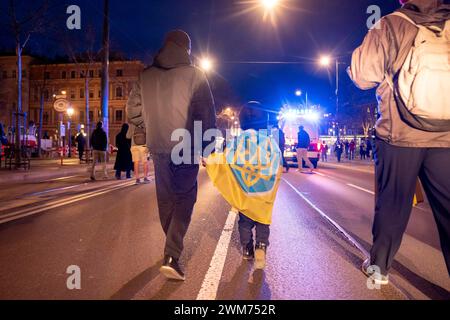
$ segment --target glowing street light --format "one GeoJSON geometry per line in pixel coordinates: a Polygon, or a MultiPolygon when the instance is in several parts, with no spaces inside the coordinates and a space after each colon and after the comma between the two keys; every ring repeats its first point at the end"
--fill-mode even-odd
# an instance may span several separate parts
{"type": "Polygon", "coordinates": [[[261,4],[267,9],[265,10],[272,10],[279,4],[279,0],[261,0],[261,4]]]}
{"type": "Polygon", "coordinates": [[[324,67],[330,66],[331,62],[331,58],[328,56],[322,56],[319,61],[319,64],[324,67]]]}
{"type": "Polygon", "coordinates": [[[70,117],[72,117],[74,113],[74,109],[71,107],[70,106],[67,110],[67,115],[70,117]]]}
{"type": "Polygon", "coordinates": [[[295,93],[296,96],[299,97],[302,95],[302,91],[300,90],[296,90],[295,93]]]}
{"type": "Polygon", "coordinates": [[[204,70],[202,71],[208,72],[212,70],[213,68],[213,63],[211,59],[207,58],[202,58],[200,61],[200,68],[204,70]]]}

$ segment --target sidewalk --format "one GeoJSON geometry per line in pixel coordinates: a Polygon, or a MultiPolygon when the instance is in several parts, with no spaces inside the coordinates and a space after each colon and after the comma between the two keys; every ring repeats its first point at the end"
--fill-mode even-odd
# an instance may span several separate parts
{"type": "MultiPolygon", "coordinates": [[[[39,181],[74,175],[89,175],[88,171],[91,167],[91,164],[81,164],[77,158],[65,158],[61,167],[61,159],[31,159],[31,169],[29,170],[20,169],[16,170],[10,170],[2,167],[0,170],[0,184],[23,182],[39,181]]],[[[109,171],[114,168],[115,156],[110,157],[107,167],[109,171]]]]}

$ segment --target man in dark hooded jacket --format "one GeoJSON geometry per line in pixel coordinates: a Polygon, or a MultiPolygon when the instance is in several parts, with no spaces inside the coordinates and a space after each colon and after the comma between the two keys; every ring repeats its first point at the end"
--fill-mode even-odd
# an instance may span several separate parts
{"type": "MultiPolygon", "coordinates": [[[[376,27],[371,30],[360,47],[353,54],[351,67],[349,74],[357,86],[364,90],[376,87],[379,104],[379,118],[376,125],[375,158],[377,187],[375,213],[373,228],[373,246],[370,253],[370,258],[364,262],[362,269],[366,275],[375,274],[375,283],[388,284],[388,272],[401,243],[411,212],[417,177],[419,176],[425,189],[438,226],[443,254],[450,274],[450,165],[450,131],[433,132],[420,130],[410,125],[400,113],[391,80],[400,70],[418,34],[418,24],[443,30],[450,17],[450,6],[444,5],[442,0],[401,0],[402,7],[399,11],[407,16],[408,20],[402,16],[392,15],[383,18],[376,27]]],[[[443,96],[449,92],[442,92],[443,96]]]]}
{"type": "Polygon", "coordinates": [[[192,65],[190,56],[191,50],[191,39],[186,33],[180,30],[176,30],[168,33],[165,38],[164,45],[154,60],[153,66],[145,70],[140,76],[140,81],[135,84],[129,98],[127,105],[128,117],[138,122],[141,116],[146,126],[148,148],[153,156],[157,197],[160,218],[163,229],[166,235],[163,266],[159,270],[169,279],[185,280],[185,276],[178,263],[183,247],[183,241],[191,220],[193,209],[197,196],[197,178],[199,167],[197,160],[206,145],[199,141],[193,141],[194,136],[201,140],[204,132],[209,129],[215,128],[215,111],[213,98],[205,73],[192,65]],[[201,123],[201,131],[194,134],[194,121],[201,123]],[[176,151],[180,138],[184,147],[181,151],[176,151]]]}

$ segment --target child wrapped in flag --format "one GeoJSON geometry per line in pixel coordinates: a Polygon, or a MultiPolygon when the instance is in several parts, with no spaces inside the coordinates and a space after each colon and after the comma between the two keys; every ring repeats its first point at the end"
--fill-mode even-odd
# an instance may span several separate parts
{"type": "Polygon", "coordinates": [[[247,107],[240,111],[240,124],[243,131],[236,137],[227,141],[224,152],[212,154],[208,159],[206,168],[209,176],[218,190],[229,204],[239,212],[239,228],[240,240],[243,250],[243,259],[248,260],[255,259],[255,269],[264,269],[266,262],[266,254],[269,243],[270,226],[272,219],[272,212],[282,173],[281,160],[281,152],[275,139],[269,135],[267,127],[267,113],[260,109],[247,107]],[[253,229],[255,229],[255,240],[253,236],[253,229]]]}

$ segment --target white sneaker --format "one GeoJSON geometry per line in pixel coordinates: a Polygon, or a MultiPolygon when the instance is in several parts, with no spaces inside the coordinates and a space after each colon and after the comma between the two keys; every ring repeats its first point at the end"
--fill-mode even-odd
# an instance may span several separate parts
{"type": "Polygon", "coordinates": [[[373,280],[374,284],[383,285],[388,285],[389,283],[389,277],[388,275],[384,275],[376,271],[374,267],[376,267],[371,265],[370,258],[367,258],[363,263],[361,269],[364,274],[368,277],[373,280]]]}

